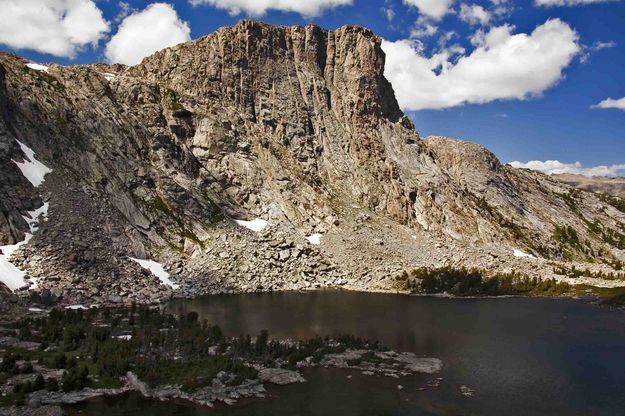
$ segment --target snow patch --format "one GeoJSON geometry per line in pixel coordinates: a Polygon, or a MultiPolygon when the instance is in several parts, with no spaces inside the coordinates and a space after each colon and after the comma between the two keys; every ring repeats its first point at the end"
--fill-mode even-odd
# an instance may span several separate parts
{"type": "MultiPolygon", "coordinates": [[[[27,216],[23,216],[24,220],[28,223],[30,229],[30,233],[25,233],[24,240],[15,244],[11,245],[0,246],[0,282],[4,283],[10,290],[14,291],[26,285],[25,272],[19,269],[9,261],[14,252],[18,250],[23,245],[29,242],[33,235],[38,230],[39,220],[47,220],[47,216],[49,205],[48,201],[39,208],[33,211],[29,211],[27,216]]],[[[37,288],[37,280],[33,278],[33,288],[37,288]]]]}
{"type": "Polygon", "coordinates": [[[33,307],[29,307],[28,311],[29,310],[31,312],[45,312],[45,310],[40,308],[33,307]]]}
{"type": "Polygon", "coordinates": [[[513,249],[513,255],[516,257],[523,258],[527,258],[536,259],[536,257],[530,254],[529,254],[517,249],[513,249]]]}
{"type": "Polygon", "coordinates": [[[70,305],[65,307],[65,309],[78,310],[85,310],[89,309],[85,306],[80,304],[75,304],[77,305],[70,305]]]}
{"type": "Polygon", "coordinates": [[[8,260],[12,255],[18,249],[24,244],[28,243],[30,239],[31,239],[33,235],[29,233],[25,233],[25,239],[15,244],[11,245],[0,246],[0,250],[2,250],[2,255],[7,257],[8,260]]]}
{"type": "Polygon", "coordinates": [[[259,232],[265,229],[268,225],[268,221],[258,218],[251,221],[237,220],[234,221],[239,225],[247,228],[253,231],[258,232],[259,232]]]}
{"type": "Polygon", "coordinates": [[[21,142],[16,140],[20,146],[22,151],[26,155],[26,160],[22,162],[13,161],[18,167],[26,178],[33,186],[38,187],[43,183],[45,175],[53,171],[35,158],[35,152],[30,148],[21,142]]]}
{"type": "Polygon", "coordinates": [[[22,216],[29,226],[31,233],[34,233],[38,230],[40,221],[47,221],[47,218],[49,206],[49,202],[45,202],[41,207],[33,211],[28,211],[28,216],[22,216]]]}
{"type": "MultiPolygon", "coordinates": [[[[25,277],[26,273],[18,268],[10,262],[11,256],[24,244],[28,243],[35,233],[39,228],[40,221],[47,221],[49,202],[45,202],[42,206],[35,210],[27,212],[27,215],[22,216],[29,226],[29,233],[25,233],[24,240],[15,244],[11,245],[0,246],[0,282],[4,283],[10,290],[14,291],[26,285],[25,277]]],[[[43,183],[46,174],[53,171],[36,159],[34,151],[23,143],[16,140],[25,156],[26,160],[22,162],[13,161],[18,167],[26,178],[33,186],[37,187],[43,183]]],[[[47,70],[47,67],[35,64],[28,64],[30,68],[38,70],[47,70]]],[[[38,288],[38,283],[37,279],[32,279],[32,288],[38,288]]]]}
{"type": "Polygon", "coordinates": [[[11,246],[0,246],[0,250],[4,253],[0,255],[0,281],[8,287],[12,292],[26,285],[25,277],[26,273],[14,266],[9,260],[10,254],[18,248],[21,243],[11,246]],[[10,252],[9,255],[5,253],[10,252]]]}
{"type": "Polygon", "coordinates": [[[112,337],[120,340],[124,340],[128,341],[132,339],[132,335],[128,334],[130,335],[124,335],[114,336],[112,337]]]}
{"type": "Polygon", "coordinates": [[[99,73],[108,81],[110,81],[117,77],[116,76],[115,74],[103,72],[104,73],[99,73]]]}
{"type": "Polygon", "coordinates": [[[166,272],[161,264],[152,260],[138,259],[129,256],[129,259],[139,264],[143,268],[148,270],[161,281],[161,283],[170,287],[173,289],[178,289],[179,285],[174,283],[170,278],[170,274],[166,272]]]}
{"type": "Polygon", "coordinates": [[[25,65],[31,69],[44,72],[48,72],[49,67],[40,64],[34,63],[29,63],[25,65]]]}
{"type": "Polygon", "coordinates": [[[317,233],[312,234],[312,235],[304,237],[310,244],[316,245],[320,245],[320,239],[322,235],[318,233],[317,233]]]}

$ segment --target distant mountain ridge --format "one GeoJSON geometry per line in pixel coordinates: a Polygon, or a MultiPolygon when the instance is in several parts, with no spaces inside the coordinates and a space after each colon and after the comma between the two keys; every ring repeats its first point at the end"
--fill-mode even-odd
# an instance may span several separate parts
{"type": "Polygon", "coordinates": [[[33,225],[23,217],[49,201],[49,212],[37,222],[33,238],[13,253],[9,261],[24,272],[37,296],[68,302],[159,301],[176,293],[187,295],[209,292],[296,289],[324,286],[337,286],[368,290],[394,289],[402,272],[421,267],[463,266],[480,268],[493,273],[513,270],[541,278],[553,276],[553,263],[574,261],[603,270],[625,257],[618,239],[625,231],[625,214],[592,193],[582,192],[543,174],[502,165],[492,153],[476,144],[440,137],[421,139],[411,121],[401,112],[389,82],[383,77],[385,57],[378,38],[368,29],[349,25],[330,32],[315,26],[278,27],[248,20],[193,41],[160,51],[133,67],[98,64],[33,68],[13,54],[0,54],[0,245],[20,242],[33,225]],[[35,152],[36,159],[52,170],[37,189],[25,178],[16,163],[27,159],[17,140],[35,152]],[[157,260],[177,288],[160,283],[167,280],[129,258],[157,260]],[[599,229],[616,238],[605,239],[599,229]]]}
{"type": "Polygon", "coordinates": [[[568,184],[576,188],[591,192],[595,192],[602,193],[622,198],[625,198],[625,177],[616,177],[588,176],[573,174],[556,174],[558,175],[551,175],[558,180],[568,184]]]}

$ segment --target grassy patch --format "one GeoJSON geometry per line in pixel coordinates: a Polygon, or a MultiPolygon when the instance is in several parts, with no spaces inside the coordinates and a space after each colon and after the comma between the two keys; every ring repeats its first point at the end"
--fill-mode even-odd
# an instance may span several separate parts
{"type": "Polygon", "coordinates": [[[165,102],[168,107],[173,113],[174,117],[179,117],[184,118],[189,117],[193,115],[193,113],[185,108],[179,100],[177,93],[173,90],[169,88],[165,88],[161,94],[161,99],[165,102]]]}
{"type": "Polygon", "coordinates": [[[166,214],[172,217],[172,213],[169,207],[161,197],[157,195],[152,202],[152,204],[153,208],[166,214]]]}
{"type": "Polygon", "coordinates": [[[596,219],[592,222],[591,222],[584,218],[583,220],[589,230],[593,235],[601,237],[600,236],[602,231],[604,227],[603,226],[601,222],[597,219],[596,219]]]}
{"type": "Polygon", "coordinates": [[[171,250],[176,252],[180,254],[184,254],[184,247],[177,245],[174,243],[168,240],[165,240],[168,246],[171,250]]]}

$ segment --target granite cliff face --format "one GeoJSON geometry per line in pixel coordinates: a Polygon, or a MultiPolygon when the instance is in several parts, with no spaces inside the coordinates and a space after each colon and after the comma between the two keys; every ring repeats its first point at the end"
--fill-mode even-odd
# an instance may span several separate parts
{"type": "Polygon", "coordinates": [[[10,257],[11,262],[30,276],[31,291],[49,301],[157,301],[175,293],[186,294],[229,290],[288,289],[333,285],[372,290],[392,288],[395,276],[408,269],[425,266],[464,265],[495,271],[518,270],[531,276],[551,277],[553,261],[594,262],[601,269],[624,259],[625,214],[593,194],[579,191],[544,175],[501,165],[494,155],[475,144],[439,137],[421,139],[409,119],[400,111],[391,86],[383,75],[385,58],[378,38],[366,28],[347,26],[332,32],[315,27],[276,27],[248,20],[197,40],[158,52],[134,67],[98,64],[39,68],[12,54],[0,54],[0,244],[15,244],[35,229],[34,236],[10,257]],[[20,142],[35,153],[35,158],[53,170],[37,188],[25,178],[17,163],[30,160],[20,142]],[[160,261],[178,287],[169,287],[128,257],[160,261]],[[268,226],[260,231],[248,230],[232,220],[268,220],[268,226]],[[50,204],[46,219],[33,226],[32,212],[46,203],[50,204]],[[513,256],[513,249],[521,250],[537,258],[513,256]],[[576,239],[567,239],[569,230],[574,230],[576,239]]]}

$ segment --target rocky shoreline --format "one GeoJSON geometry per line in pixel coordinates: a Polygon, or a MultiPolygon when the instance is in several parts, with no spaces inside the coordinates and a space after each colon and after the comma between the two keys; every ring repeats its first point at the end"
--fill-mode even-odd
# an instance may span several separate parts
{"type": "MultiPolygon", "coordinates": [[[[4,405],[16,404],[25,411],[53,412],[54,407],[72,405],[101,396],[114,396],[136,391],[145,397],[163,401],[178,400],[202,406],[212,406],[216,403],[232,404],[243,398],[264,398],[267,394],[265,383],[283,385],[306,382],[300,371],[308,368],[333,368],[360,372],[364,375],[398,378],[421,374],[437,374],[443,365],[440,359],[417,357],[414,353],[392,351],[377,342],[341,334],[334,339],[319,337],[303,341],[285,340],[271,340],[267,331],[262,331],[254,339],[248,335],[236,338],[224,337],[220,328],[199,320],[196,312],[175,316],[154,308],[134,305],[128,308],[70,309],[37,310],[19,320],[0,324],[0,381],[0,391],[4,405]]],[[[15,407],[0,409],[0,415],[13,414],[15,407]]]]}
{"type": "MultiPolygon", "coordinates": [[[[97,397],[122,395],[131,392],[138,392],[144,397],[162,401],[181,400],[195,405],[212,407],[218,402],[230,405],[243,398],[266,398],[267,392],[264,382],[282,386],[307,381],[298,371],[281,368],[266,368],[256,366],[259,370],[259,378],[255,380],[246,380],[239,385],[229,386],[228,384],[233,375],[224,372],[220,373],[212,380],[211,385],[190,393],[182,391],[181,386],[167,385],[151,388],[130,371],[124,378],[124,387],[115,389],[105,388],[86,388],[78,391],[66,392],[53,392],[42,390],[31,393],[25,406],[0,409],[0,416],[10,416],[17,414],[40,416],[64,415],[62,406],[74,405],[97,397]]],[[[327,354],[320,363],[314,363],[310,358],[298,363],[296,368],[332,368],[359,371],[364,375],[371,376],[375,375],[396,378],[405,377],[417,374],[437,374],[442,368],[443,364],[441,360],[434,358],[421,358],[412,353],[399,353],[392,351],[377,352],[362,349],[358,350],[348,350],[343,353],[327,354]],[[376,362],[367,362],[371,358],[376,362]]]]}
{"type": "MultiPolygon", "coordinates": [[[[214,290],[206,292],[201,292],[196,295],[171,292],[169,297],[155,299],[141,303],[148,306],[161,307],[171,300],[191,299],[204,296],[221,295],[233,295],[247,293],[290,292],[311,292],[319,290],[342,290],[354,292],[405,295],[408,296],[459,299],[497,299],[523,297],[536,297],[574,299],[593,303],[604,306],[605,305],[625,309],[621,303],[612,304],[608,302],[612,297],[609,290],[619,290],[622,286],[607,287],[606,295],[597,291],[601,286],[595,287],[591,285],[587,285],[584,291],[565,293],[555,295],[543,294],[467,295],[460,296],[445,292],[441,293],[416,293],[408,289],[394,288],[382,288],[370,289],[348,285],[332,286],[325,286],[318,283],[307,287],[277,290],[269,289],[260,289],[245,291],[233,289],[214,290]]],[[[10,320],[14,317],[20,317],[25,315],[40,316],[48,312],[54,307],[76,308],[74,307],[95,308],[128,307],[132,305],[131,301],[92,303],[78,304],[73,302],[61,301],[55,304],[45,303],[40,303],[40,298],[36,296],[36,301],[18,296],[0,296],[4,302],[0,306],[0,310],[5,318],[10,320]]]]}

